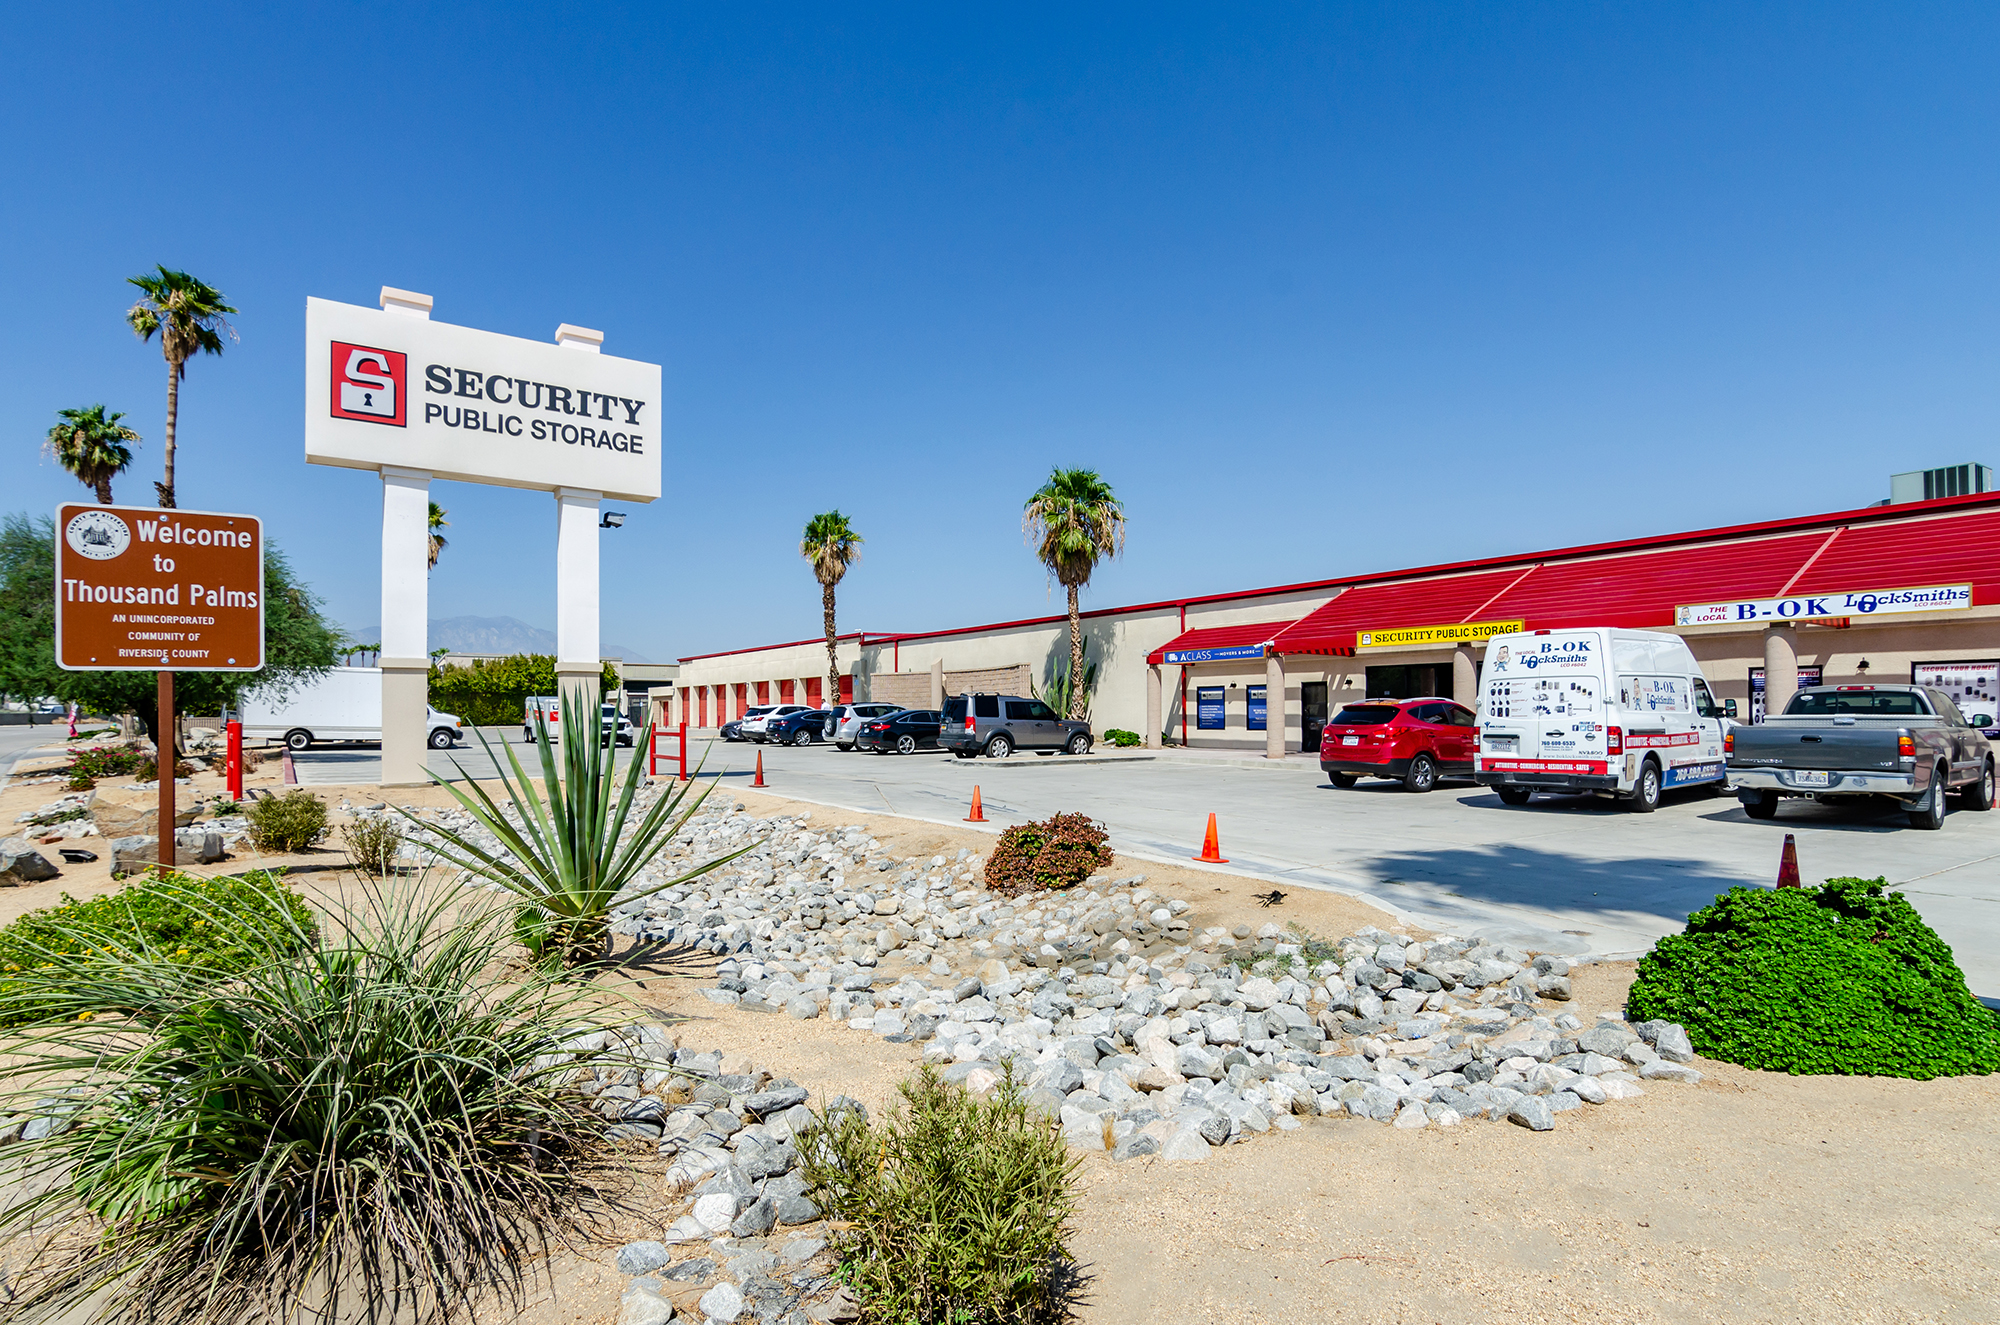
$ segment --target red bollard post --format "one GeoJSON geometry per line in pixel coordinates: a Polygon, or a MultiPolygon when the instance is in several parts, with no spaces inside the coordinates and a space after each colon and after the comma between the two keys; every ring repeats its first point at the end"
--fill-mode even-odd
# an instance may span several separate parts
{"type": "Polygon", "coordinates": [[[689,781],[687,769],[687,745],[688,723],[685,716],[680,723],[678,731],[679,739],[679,781],[684,783],[689,781]]]}
{"type": "Polygon", "coordinates": [[[243,766],[242,725],[240,720],[229,720],[226,725],[227,736],[226,761],[225,765],[227,789],[232,801],[240,801],[243,796],[243,766]]]}

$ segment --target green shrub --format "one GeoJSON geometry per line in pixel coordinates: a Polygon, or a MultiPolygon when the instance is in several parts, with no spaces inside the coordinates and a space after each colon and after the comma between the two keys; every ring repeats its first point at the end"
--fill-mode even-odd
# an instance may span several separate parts
{"type": "Polygon", "coordinates": [[[1926,1078],[2000,1070],[2000,1017],[1973,998],[1951,952],[1899,893],[1887,893],[1885,879],[1838,878],[1818,888],[1734,888],[1689,918],[1684,934],[1664,936],[1640,962],[1626,1003],[1629,1020],[1672,1020],[1684,1026],[1695,1049],[1706,1056],[1755,1068],[1803,1074],[1832,1073],[1926,1078]]]}
{"type": "Polygon", "coordinates": [[[260,850],[280,852],[301,852],[321,839],[327,831],[327,807],[321,799],[302,788],[297,788],[280,797],[257,800],[247,811],[251,839],[260,850]]]}
{"type": "Polygon", "coordinates": [[[347,852],[357,869],[374,876],[387,876],[404,838],[400,824],[384,815],[371,815],[355,819],[341,831],[347,852]]]}
{"type": "Polygon", "coordinates": [[[0,1044],[9,1065],[0,1107],[49,1116],[52,1098],[67,1127],[8,1146],[0,1232],[22,1254],[9,1270],[8,1320],[94,1319],[177,1325],[298,1318],[425,1325],[466,1318],[493,1288],[519,1312],[525,1284],[543,1281],[553,1241],[574,1240],[603,1208],[590,1183],[589,1148],[606,1126],[572,1090],[574,1037],[608,1029],[618,1006],[585,984],[562,984],[532,969],[496,983],[491,961],[506,943],[507,911],[454,890],[371,896],[370,913],[332,916],[323,939],[218,914],[218,919],[269,939],[246,969],[223,980],[146,950],[116,958],[100,951],[62,972],[39,969],[0,999],[0,1014],[27,1021],[0,1044]]]}
{"type": "Polygon", "coordinates": [[[70,790],[86,790],[94,787],[98,780],[136,774],[142,766],[150,766],[155,762],[135,745],[93,746],[71,751],[68,770],[70,790]]]}
{"type": "Polygon", "coordinates": [[[1014,1325],[1062,1318],[1064,1280],[1072,1264],[1066,1244],[1076,1200],[1073,1160],[1058,1130],[1048,1120],[1030,1114],[1010,1068],[991,1100],[982,1101],[961,1087],[944,1083],[929,1065],[899,1088],[903,1103],[877,1128],[854,1110],[830,1112],[800,1138],[801,1165],[816,1203],[845,1226],[833,1235],[838,1277],[856,1294],[866,1320],[897,1325],[1014,1325]]]}
{"type": "Polygon", "coordinates": [[[1003,831],[984,868],[985,884],[994,891],[1013,893],[1042,889],[1062,890],[1075,886],[1098,870],[1108,867],[1114,860],[1105,829],[1082,814],[1058,814],[1043,822],[1018,825],[1003,831]]]}
{"type": "Polygon", "coordinates": [[[170,872],[135,875],[120,891],[81,902],[64,893],[59,905],[31,912],[0,931],[0,1003],[13,998],[24,980],[41,980],[27,974],[47,964],[56,974],[99,955],[121,960],[141,952],[153,952],[162,962],[227,974],[239,973],[263,958],[273,945],[271,933],[300,935],[307,942],[315,932],[312,914],[296,893],[265,872],[208,879],[170,872]]]}
{"type": "Polygon", "coordinates": [[[1105,740],[1109,741],[1112,745],[1122,748],[1136,747],[1143,745],[1143,739],[1138,733],[1124,729],[1112,728],[1106,730],[1103,734],[1105,740]]]}

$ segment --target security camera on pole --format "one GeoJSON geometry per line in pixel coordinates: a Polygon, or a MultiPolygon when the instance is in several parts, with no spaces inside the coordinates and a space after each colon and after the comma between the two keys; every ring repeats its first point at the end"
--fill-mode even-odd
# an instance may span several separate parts
{"type": "Polygon", "coordinates": [[[563,323],[553,345],[432,321],[432,297],[383,286],[379,311],[317,299],[307,300],[306,461],[376,471],[383,480],[382,589],[383,785],[415,785],[427,781],[424,720],[428,670],[427,524],[431,481],[440,478],[550,492],[556,500],[558,688],[594,717],[600,664],[598,536],[605,497],[647,504],[661,495],[660,366],[602,355],[603,333],[563,323]]]}

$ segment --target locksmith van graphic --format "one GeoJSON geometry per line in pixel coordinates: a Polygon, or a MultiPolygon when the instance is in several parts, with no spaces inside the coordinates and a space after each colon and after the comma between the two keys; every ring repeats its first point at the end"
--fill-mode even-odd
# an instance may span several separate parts
{"type": "Polygon", "coordinates": [[[1534,791],[1593,792],[1626,800],[1635,811],[1651,812],[1665,789],[1695,785],[1724,785],[1723,733],[1734,724],[1735,701],[1718,704],[1684,640],[1669,634],[1604,627],[1493,636],[1488,642],[1481,680],[1474,778],[1512,805],[1527,804],[1534,791]]]}

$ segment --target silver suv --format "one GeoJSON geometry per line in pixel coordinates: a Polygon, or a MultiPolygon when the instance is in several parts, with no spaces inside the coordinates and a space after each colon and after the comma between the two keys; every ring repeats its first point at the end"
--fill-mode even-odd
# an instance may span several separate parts
{"type": "Polygon", "coordinates": [[[970,693],[946,699],[938,744],[960,758],[986,757],[1005,758],[1016,749],[1030,749],[1045,753],[1059,751],[1075,755],[1087,754],[1093,745],[1088,722],[1062,718],[1040,700],[1018,696],[970,693]]]}
{"type": "Polygon", "coordinates": [[[857,704],[839,704],[832,709],[824,725],[824,736],[840,750],[847,751],[854,749],[856,733],[864,720],[880,717],[899,711],[900,705],[876,702],[865,702],[857,704]]]}

